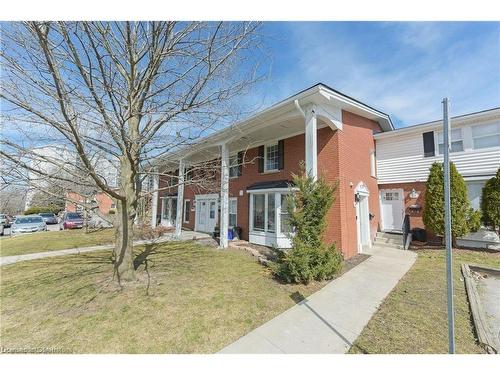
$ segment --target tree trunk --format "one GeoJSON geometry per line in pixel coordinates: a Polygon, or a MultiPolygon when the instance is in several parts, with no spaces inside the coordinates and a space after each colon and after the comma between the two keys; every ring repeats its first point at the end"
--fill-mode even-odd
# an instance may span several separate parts
{"type": "Polygon", "coordinates": [[[119,282],[126,281],[131,281],[135,280],[135,275],[133,249],[133,227],[136,214],[136,205],[135,178],[133,175],[131,165],[125,157],[121,161],[121,165],[120,176],[122,192],[126,199],[117,201],[115,227],[115,269],[119,282]]]}

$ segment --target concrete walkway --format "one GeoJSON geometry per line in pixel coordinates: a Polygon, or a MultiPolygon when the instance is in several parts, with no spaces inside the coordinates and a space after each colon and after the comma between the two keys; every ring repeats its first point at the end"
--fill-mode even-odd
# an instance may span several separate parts
{"type": "Polygon", "coordinates": [[[416,256],[414,252],[395,249],[379,245],[370,250],[371,257],[298,304],[224,348],[221,353],[346,353],[352,345],[384,299],[415,262],[416,256]]]}
{"type": "MultiPolygon", "coordinates": [[[[114,246],[112,243],[107,245],[101,245],[89,247],[58,250],[19,255],[0,257],[0,266],[8,265],[22,261],[24,261],[45,258],[65,255],[78,254],[108,249],[114,246]]],[[[173,241],[183,241],[192,240],[211,239],[210,235],[205,233],[190,231],[183,231],[179,239],[172,234],[168,234],[160,238],[152,240],[142,240],[134,241],[134,245],[155,244],[173,241]]]]}

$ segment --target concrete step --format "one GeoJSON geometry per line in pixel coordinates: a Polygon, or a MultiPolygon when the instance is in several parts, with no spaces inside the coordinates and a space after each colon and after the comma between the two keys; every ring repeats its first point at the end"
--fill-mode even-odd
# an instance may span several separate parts
{"type": "Polygon", "coordinates": [[[403,242],[402,238],[397,239],[387,238],[376,238],[375,242],[385,244],[391,244],[398,245],[403,243],[403,242]]]}
{"type": "Polygon", "coordinates": [[[377,232],[376,237],[378,239],[387,239],[398,240],[402,241],[403,235],[401,234],[391,233],[381,232],[377,232]]]}

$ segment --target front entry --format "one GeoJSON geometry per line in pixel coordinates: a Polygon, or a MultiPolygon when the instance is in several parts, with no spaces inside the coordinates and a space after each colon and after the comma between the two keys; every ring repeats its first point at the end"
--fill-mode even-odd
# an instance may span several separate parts
{"type": "Polygon", "coordinates": [[[177,207],[177,196],[165,196],[162,200],[162,206],[161,225],[168,227],[174,227],[176,223],[177,207]]]}
{"type": "Polygon", "coordinates": [[[217,216],[218,208],[218,194],[208,194],[206,195],[196,195],[196,207],[195,226],[195,230],[200,232],[213,233],[215,229],[217,222],[218,214],[217,216]]]}
{"type": "Polygon", "coordinates": [[[383,230],[389,232],[401,232],[403,223],[404,213],[404,198],[403,189],[385,189],[380,191],[381,215],[382,220],[381,225],[383,230]]]}
{"type": "Polygon", "coordinates": [[[359,253],[363,252],[363,247],[371,247],[370,217],[369,206],[369,192],[367,186],[362,182],[360,182],[357,187],[355,191],[355,209],[356,219],[357,241],[357,247],[359,253]]]}

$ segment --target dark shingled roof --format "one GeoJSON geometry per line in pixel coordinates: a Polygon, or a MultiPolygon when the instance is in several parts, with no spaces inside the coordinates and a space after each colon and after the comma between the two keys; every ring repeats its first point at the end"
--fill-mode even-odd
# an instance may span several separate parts
{"type": "Polygon", "coordinates": [[[247,187],[247,190],[253,190],[268,189],[287,188],[291,186],[293,186],[293,182],[288,180],[279,180],[277,181],[269,181],[256,183],[251,185],[247,187]]]}

